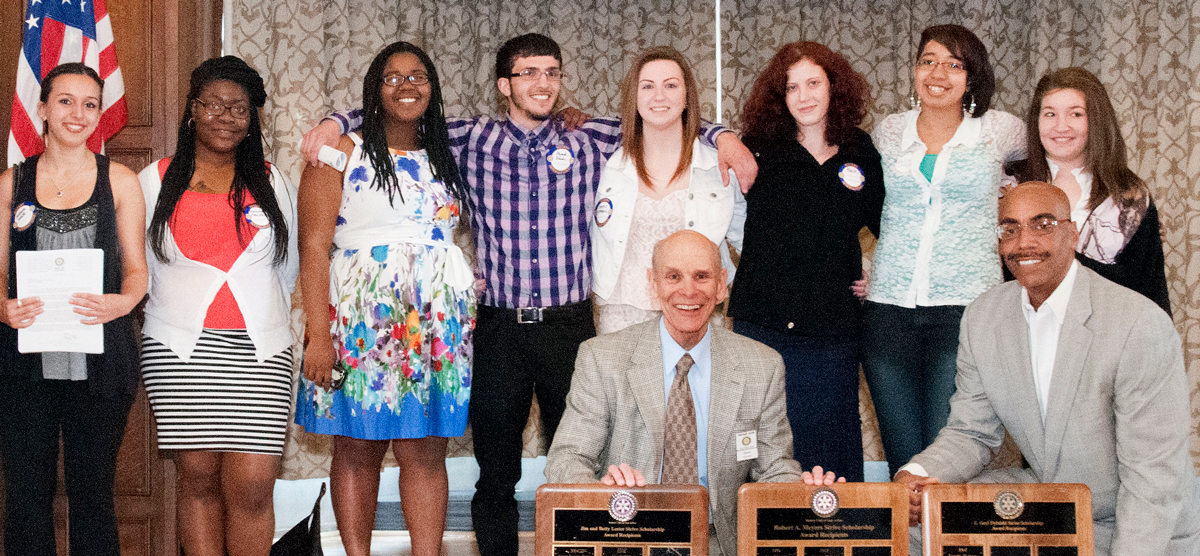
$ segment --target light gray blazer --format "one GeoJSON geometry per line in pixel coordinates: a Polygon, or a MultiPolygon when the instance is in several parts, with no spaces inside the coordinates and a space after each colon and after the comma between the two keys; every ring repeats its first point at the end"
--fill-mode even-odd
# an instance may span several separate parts
{"type": "MultiPolygon", "coordinates": [[[[565,411],[549,451],[545,473],[549,483],[592,483],[604,475],[611,464],[627,463],[644,473],[647,483],[659,483],[664,438],[665,399],[659,318],[593,339],[581,344],[565,411]]],[[[710,553],[718,545],[726,556],[737,555],[737,490],[746,482],[792,482],[800,480],[800,465],[792,459],[792,433],[786,414],[782,357],[764,345],[721,328],[712,327],[711,388],[707,456],[710,509],[717,539],[710,539],[710,553]],[[735,434],[756,429],[759,458],[740,462],[736,460],[735,434]]]]}
{"type": "Polygon", "coordinates": [[[1200,555],[1200,505],[1189,450],[1190,408],[1180,340],[1169,316],[1151,301],[1080,266],[1060,333],[1044,426],[1032,377],[1028,327],[1021,310],[1021,287],[1015,280],[992,288],[967,307],[961,325],[957,378],[949,422],[931,446],[911,460],[945,483],[990,479],[978,477],[1007,430],[1013,436],[1030,468],[1007,472],[1006,479],[1036,482],[1083,483],[1091,489],[1097,556],[1200,555]]]}

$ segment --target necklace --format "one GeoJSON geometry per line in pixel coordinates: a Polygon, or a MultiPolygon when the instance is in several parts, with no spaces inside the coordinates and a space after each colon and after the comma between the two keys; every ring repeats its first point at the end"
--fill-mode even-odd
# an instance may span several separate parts
{"type": "Polygon", "coordinates": [[[51,172],[47,167],[46,172],[46,177],[56,189],[56,197],[62,197],[63,191],[61,187],[56,180],[50,176],[51,172]]]}

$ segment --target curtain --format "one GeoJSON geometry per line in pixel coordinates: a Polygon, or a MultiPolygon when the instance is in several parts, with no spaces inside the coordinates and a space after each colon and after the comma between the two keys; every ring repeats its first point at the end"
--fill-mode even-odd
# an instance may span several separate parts
{"type": "MultiPolygon", "coordinates": [[[[872,85],[872,108],[863,127],[870,130],[884,115],[906,109],[912,88],[912,62],[920,30],[932,24],[959,23],[975,31],[987,46],[998,77],[993,107],[1023,116],[1036,80],[1048,69],[1077,65],[1096,73],[1107,86],[1120,118],[1133,169],[1149,183],[1163,221],[1167,274],[1176,324],[1182,338],[1193,407],[1200,407],[1200,298],[1190,294],[1200,281],[1200,188],[1192,178],[1200,172],[1200,97],[1189,93],[1200,88],[1200,54],[1190,46],[1200,38],[1200,8],[1189,0],[977,0],[966,2],[927,0],[827,0],[815,3],[778,0],[721,0],[723,121],[735,129],[753,81],[779,46],[800,39],[822,42],[846,56],[872,85]]],[[[394,40],[407,40],[423,47],[437,64],[449,115],[498,113],[493,54],[506,39],[527,32],[543,32],[563,47],[565,102],[596,115],[617,115],[620,82],[634,54],[649,46],[671,44],[689,58],[700,83],[703,116],[715,119],[715,16],[713,0],[617,0],[510,2],[495,0],[414,0],[399,4],[383,0],[299,0],[271,3],[254,0],[226,0],[231,3],[229,49],[265,75],[269,96],[264,112],[264,133],[272,160],[298,181],[303,166],[297,147],[303,133],[329,111],[357,106],[361,97],[361,77],[376,52],[394,40]]],[[[319,437],[292,430],[285,452],[283,478],[323,476],[328,464],[328,443],[319,437]]],[[[866,459],[883,459],[867,391],[862,389],[866,459]]],[[[526,431],[526,456],[545,450],[535,427],[526,431]]],[[[1200,462],[1200,412],[1193,411],[1193,459],[1200,462]]],[[[469,453],[469,436],[451,441],[452,454],[469,453]]]]}

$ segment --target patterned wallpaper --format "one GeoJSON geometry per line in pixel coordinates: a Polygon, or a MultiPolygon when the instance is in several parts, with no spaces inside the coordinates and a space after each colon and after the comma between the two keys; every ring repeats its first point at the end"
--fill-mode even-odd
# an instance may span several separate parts
{"type": "MultiPolygon", "coordinates": [[[[911,64],[920,30],[935,23],[960,23],[974,30],[988,47],[997,72],[996,108],[1023,115],[1036,79],[1048,69],[1077,64],[1095,72],[1107,86],[1121,119],[1134,170],[1149,182],[1163,220],[1167,271],[1176,324],[1183,339],[1192,402],[1193,459],[1200,462],[1200,298],[1190,294],[1200,283],[1200,186],[1193,178],[1200,173],[1200,94],[1200,50],[1200,6],[1190,0],[976,0],[965,2],[922,0],[824,0],[816,3],[779,0],[722,0],[723,120],[736,128],[739,111],[754,79],[779,46],[798,39],[819,41],[844,54],[872,85],[873,108],[864,127],[869,130],[885,114],[906,109],[911,87],[911,64]]],[[[619,98],[618,84],[634,54],[647,46],[668,43],[688,55],[698,75],[705,117],[715,117],[714,2],[699,0],[543,0],[536,2],[505,2],[498,0],[413,0],[398,4],[385,0],[295,0],[287,2],[232,0],[231,49],[264,74],[269,93],[263,130],[276,162],[298,180],[302,163],[296,147],[303,132],[330,110],[356,106],[361,96],[361,77],[374,54],[388,42],[403,39],[423,46],[437,63],[450,115],[493,113],[498,107],[492,71],[495,51],[508,37],[538,31],[554,38],[564,47],[565,100],[596,115],[616,115],[619,98]]],[[[291,434],[284,462],[284,479],[323,475],[328,464],[328,443],[311,434],[291,434]]],[[[867,459],[882,459],[868,399],[863,399],[867,459]]],[[[526,431],[526,453],[531,456],[540,448],[536,429],[526,431]]],[[[452,441],[451,452],[469,452],[469,437],[452,441]]]]}

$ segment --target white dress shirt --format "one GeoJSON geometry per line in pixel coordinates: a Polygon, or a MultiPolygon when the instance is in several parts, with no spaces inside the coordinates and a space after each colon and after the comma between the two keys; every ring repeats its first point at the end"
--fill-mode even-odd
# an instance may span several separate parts
{"type": "MultiPolygon", "coordinates": [[[[1035,310],[1030,303],[1027,290],[1022,288],[1022,308],[1024,317],[1028,324],[1028,335],[1034,384],[1043,421],[1045,417],[1060,331],[1074,285],[1079,263],[1074,260],[1063,280],[1047,299],[1035,310]]],[[[928,473],[919,463],[907,463],[896,472],[905,471],[918,476],[927,477],[928,473]]]]}
{"type": "Polygon", "coordinates": [[[1022,306],[1023,314],[1028,325],[1028,334],[1033,378],[1043,421],[1046,414],[1051,381],[1061,328],[1076,276],[1078,261],[1073,261],[1064,279],[1049,297],[1035,310],[1030,303],[1027,290],[1022,288],[1022,306]]]}
{"type": "Polygon", "coordinates": [[[697,439],[697,459],[699,483],[707,489],[707,439],[710,393],[711,389],[711,328],[708,329],[702,339],[688,351],[682,348],[671,336],[667,330],[664,321],[660,318],[660,338],[662,347],[664,376],[664,389],[668,397],[676,374],[675,366],[684,354],[691,354],[694,362],[688,373],[687,377],[695,410],[697,439]]]}
{"type": "MultiPolygon", "coordinates": [[[[1094,176],[1083,167],[1079,167],[1070,171],[1081,189],[1080,197],[1072,208],[1071,219],[1081,230],[1084,222],[1092,212],[1088,205],[1089,205],[1094,176]]],[[[1051,177],[1052,183],[1059,172],[1059,167],[1052,160],[1046,158],[1051,177]]]]}

